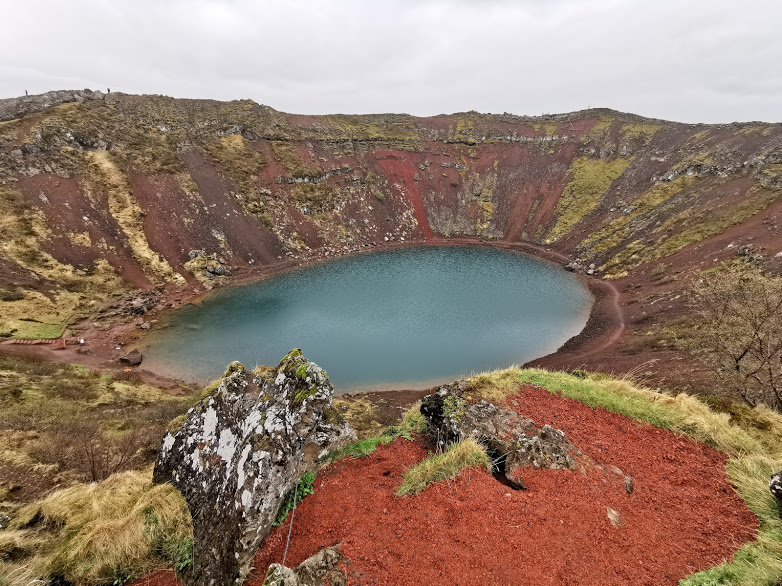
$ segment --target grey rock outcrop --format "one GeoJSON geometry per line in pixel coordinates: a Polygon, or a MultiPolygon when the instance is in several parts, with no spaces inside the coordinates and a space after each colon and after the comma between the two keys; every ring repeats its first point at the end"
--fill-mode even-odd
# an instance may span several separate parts
{"type": "Polygon", "coordinates": [[[105,97],[101,91],[83,90],[59,90],[47,92],[43,94],[24,96],[0,100],[0,121],[10,120],[54,106],[71,102],[83,102],[89,100],[101,100],[105,97]]]}
{"type": "Polygon", "coordinates": [[[330,421],[335,411],[334,409],[329,409],[326,413],[326,417],[320,421],[309,443],[304,446],[304,457],[302,467],[302,471],[315,472],[321,467],[329,454],[340,450],[357,441],[357,434],[349,422],[343,420],[337,421],[330,421]]]}
{"type": "Polygon", "coordinates": [[[337,547],[330,547],[322,550],[301,563],[294,570],[280,564],[273,564],[269,567],[263,586],[322,586],[326,584],[333,586],[344,586],[347,582],[345,574],[336,567],[341,558],[337,547]]]}
{"type": "Polygon", "coordinates": [[[249,572],[252,557],[271,529],[281,504],[303,473],[302,459],[305,446],[316,439],[324,411],[332,404],[333,388],[324,370],[302,356],[298,349],[285,356],[276,369],[262,368],[249,373],[238,361],[231,364],[216,389],[198,405],[189,411],[180,430],[165,435],[153,478],[155,483],[170,482],[183,494],[191,513],[194,531],[193,573],[188,581],[192,584],[218,586],[241,584],[249,572]]]}
{"type": "Polygon", "coordinates": [[[468,388],[464,380],[448,385],[441,386],[436,393],[426,396],[422,401],[421,412],[429,421],[439,444],[444,445],[468,437],[473,437],[486,447],[495,464],[495,469],[503,474],[514,488],[525,488],[519,475],[524,467],[558,469],[569,468],[574,465],[574,456],[581,453],[568,442],[563,432],[548,425],[538,428],[532,420],[523,417],[513,410],[497,406],[484,400],[470,401],[464,396],[468,388]]]}

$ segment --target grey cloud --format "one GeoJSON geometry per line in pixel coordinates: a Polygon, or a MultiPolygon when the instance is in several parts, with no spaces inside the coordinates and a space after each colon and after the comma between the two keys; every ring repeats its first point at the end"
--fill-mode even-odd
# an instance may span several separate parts
{"type": "Polygon", "coordinates": [[[421,115],[468,110],[537,114],[603,106],[681,121],[723,122],[738,119],[782,120],[782,38],[775,29],[782,16],[782,3],[760,0],[739,4],[726,0],[590,0],[389,0],[385,2],[304,0],[293,3],[280,0],[190,0],[111,2],[96,0],[34,0],[5,7],[6,33],[0,40],[0,94],[4,97],[67,87],[111,88],[120,91],[225,99],[249,98],[285,111],[305,113],[404,111],[421,115]]]}

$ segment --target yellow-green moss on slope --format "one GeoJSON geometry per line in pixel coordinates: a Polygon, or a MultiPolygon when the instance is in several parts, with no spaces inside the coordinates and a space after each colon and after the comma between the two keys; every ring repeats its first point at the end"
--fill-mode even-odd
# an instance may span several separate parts
{"type": "Polygon", "coordinates": [[[301,177],[315,174],[316,172],[310,169],[300,161],[293,148],[287,141],[272,141],[271,144],[275,157],[283,166],[288,174],[294,177],[301,177]]]}
{"type": "Polygon", "coordinates": [[[688,177],[682,176],[669,183],[661,183],[651,188],[638,199],[629,206],[633,207],[631,212],[613,220],[595,231],[583,241],[582,247],[590,249],[594,253],[600,253],[605,252],[619,245],[628,235],[630,222],[638,217],[651,211],[665,202],[685,188],[689,186],[698,179],[693,176],[688,177]]]}
{"type": "Polygon", "coordinates": [[[533,129],[537,132],[542,130],[546,136],[551,136],[555,135],[559,124],[555,122],[541,122],[532,124],[533,129]]]}
{"type": "Polygon", "coordinates": [[[631,159],[618,158],[613,161],[591,160],[584,156],[573,161],[571,169],[572,178],[569,184],[564,189],[557,206],[557,222],[549,234],[545,242],[550,243],[559,239],[580,222],[583,218],[596,209],[604,195],[615,181],[631,163],[631,159]]]}
{"type": "Polygon", "coordinates": [[[337,140],[378,141],[382,142],[407,143],[411,147],[417,142],[418,137],[415,131],[417,124],[413,121],[381,122],[359,116],[341,115],[324,116],[326,123],[325,130],[329,138],[337,140]]]}
{"type": "Polygon", "coordinates": [[[782,189],[766,189],[758,187],[750,191],[746,200],[734,206],[719,210],[706,210],[701,217],[685,220],[685,225],[681,231],[674,231],[674,235],[654,247],[650,260],[655,260],[671,254],[686,246],[717,235],[722,233],[732,226],[742,222],[760,212],[773,203],[782,199],[782,189]]]}
{"type": "Polygon", "coordinates": [[[620,131],[621,137],[626,140],[642,140],[647,143],[662,127],[662,125],[650,123],[636,123],[634,124],[627,124],[623,125],[620,131]]]}
{"type": "Polygon", "coordinates": [[[258,175],[265,165],[265,161],[261,153],[257,150],[241,135],[232,134],[219,137],[207,143],[205,147],[208,153],[219,162],[224,169],[243,191],[249,193],[255,189],[258,175]]]}
{"type": "Polygon", "coordinates": [[[465,179],[464,186],[472,197],[468,202],[475,207],[476,214],[475,227],[475,236],[489,239],[500,235],[493,224],[495,211],[495,205],[493,197],[497,184],[497,163],[495,160],[494,170],[482,175],[478,173],[472,174],[465,179]]]}
{"type": "Polygon", "coordinates": [[[51,338],[61,336],[68,318],[86,308],[91,300],[99,300],[125,290],[125,285],[108,262],[101,259],[95,262],[89,273],[60,262],[44,250],[52,235],[42,211],[25,204],[21,194],[7,186],[0,186],[0,256],[30,271],[44,282],[50,282],[56,290],[48,295],[20,288],[0,291],[0,335],[21,338],[51,338]]]}
{"type": "Polygon", "coordinates": [[[749,192],[746,200],[736,205],[722,208],[704,210],[699,214],[688,213],[674,216],[671,222],[660,227],[659,232],[665,233],[669,231],[672,235],[668,237],[662,236],[650,244],[645,244],[639,240],[633,242],[606,262],[600,269],[609,272],[633,268],[645,262],[653,262],[675,253],[683,248],[722,233],[729,228],[746,220],[765,209],[773,203],[782,199],[782,190],[756,187],[749,192]]]}
{"type": "Polygon", "coordinates": [[[91,168],[97,176],[99,181],[106,186],[108,192],[109,210],[122,229],[127,238],[133,254],[145,269],[152,271],[153,275],[148,275],[153,281],[156,276],[170,283],[185,284],[185,279],[173,270],[166,259],[161,257],[149,247],[149,243],[144,232],[143,221],[143,212],[131,193],[126,178],[111,159],[111,155],[106,151],[93,151],[88,155],[91,168]]]}
{"type": "Polygon", "coordinates": [[[594,141],[599,142],[604,140],[607,136],[615,119],[601,116],[595,124],[582,138],[582,142],[590,142],[594,141]]]}

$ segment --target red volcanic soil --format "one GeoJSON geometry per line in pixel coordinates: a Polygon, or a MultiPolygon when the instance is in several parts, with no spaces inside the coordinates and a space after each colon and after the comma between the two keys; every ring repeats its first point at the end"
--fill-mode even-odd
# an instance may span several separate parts
{"type": "MultiPolygon", "coordinates": [[[[323,548],[337,544],[346,560],[342,567],[352,584],[468,584],[489,582],[504,584],[655,585],[676,584],[679,579],[729,559],[741,544],[754,539],[757,521],[732,488],[724,472],[726,456],[695,441],[525,385],[507,404],[542,425],[548,423],[562,429],[585,454],[586,465],[578,471],[530,470],[525,476],[526,491],[513,491],[482,469],[471,469],[453,481],[434,485],[417,496],[401,498],[394,495],[406,469],[428,455],[425,442],[399,440],[362,459],[343,459],[318,474],[314,491],[297,508],[286,565],[294,566],[323,548]],[[628,495],[620,482],[597,465],[614,465],[634,478],[634,491],[628,495]],[[621,523],[616,527],[608,520],[607,507],[619,512],[621,523]]],[[[254,561],[260,573],[249,581],[252,586],[261,586],[263,569],[282,560],[290,519],[272,532],[254,561]]],[[[175,583],[172,573],[157,573],[135,584],[161,586],[175,583]]]]}

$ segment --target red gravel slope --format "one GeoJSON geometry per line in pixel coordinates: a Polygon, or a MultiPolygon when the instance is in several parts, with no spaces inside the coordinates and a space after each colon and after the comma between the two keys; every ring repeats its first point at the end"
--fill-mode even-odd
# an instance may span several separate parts
{"type": "MultiPolygon", "coordinates": [[[[393,496],[406,468],[428,455],[424,442],[395,441],[366,458],[341,460],[318,475],[314,492],[297,508],[287,563],[294,566],[324,547],[340,543],[350,584],[473,584],[477,583],[587,586],[676,584],[681,578],[729,559],[741,544],[753,539],[757,522],[731,486],[724,472],[726,456],[701,444],[615,414],[553,395],[542,389],[526,385],[507,404],[542,425],[548,422],[562,429],[593,463],[617,466],[634,477],[635,489],[631,495],[593,464],[579,471],[529,471],[525,479],[528,491],[511,491],[482,469],[472,469],[452,482],[435,485],[415,497],[400,498],[393,496]],[[607,506],[621,514],[621,525],[615,528],[607,517],[607,506]]],[[[289,521],[271,533],[255,560],[260,573],[249,584],[260,586],[264,567],[282,560],[289,521]]],[[[141,586],[161,586],[176,583],[171,572],[160,572],[136,583],[141,586]]]]}

